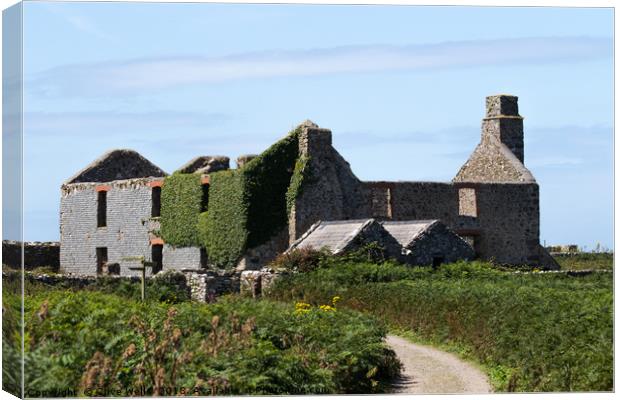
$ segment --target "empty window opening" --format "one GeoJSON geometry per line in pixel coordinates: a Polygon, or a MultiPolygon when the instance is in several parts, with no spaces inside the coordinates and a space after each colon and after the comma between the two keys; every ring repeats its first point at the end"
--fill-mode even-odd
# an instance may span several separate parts
{"type": "Polygon", "coordinates": [[[97,215],[97,227],[105,227],[107,224],[107,191],[100,191],[98,192],[97,215]]]}
{"type": "Polygon", "coordinates": [[[459,191],[459,215],[462,216],[477,217],[477,207],[476,190],[472,188],[460,188],[459,191]]]}
{"type": "Polygon", "coordinates": [[[152,208],[151,217],[160,217],[161,213],[161,187],[153,187],[152,190],[152,208]]]}
{"type": "Polygon", "coordinates": [[[208,210],[209,190],[209,184],[203,184],[202,187],[202,197],[201,208],[201,212],[204,212],[208,210]]]}
{"type": "Polygon", "coordinates": [[[107,265],[108,275],[120,275],[120,265],[117,263],[110,263],[107,265]]]}
{"type": "Polygon", "coordinates": [[[152,245],[151,254],[151,262],[153,263],[152,270],[152,274],[155,274],[163,269],[163,245],[152,245]]]}
{"type": "Polygon", "coordinates": [[[208,268],[208,257],[207,252],[205,248],[201,248],[200,251],[200,267],[203,268],[208,268]]]}
{"type": "Polygon", "coordinates": [[[444,257],[438,256],[434,256],[432,262],[432,267],[435,269],[439,267],[444,261],[444,257]]]}
{"type": "Polygon", "coordinates": [[[108,264],[107,266],[108,258],[108,251],[107,247],[98,247],[97,246],[96,251],[97,274],[98,275],[107,274],[108,272],[108,264]]]}

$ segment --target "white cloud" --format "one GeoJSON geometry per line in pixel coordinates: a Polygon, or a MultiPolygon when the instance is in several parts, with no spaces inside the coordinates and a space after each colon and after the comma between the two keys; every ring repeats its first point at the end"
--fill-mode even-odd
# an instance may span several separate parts
{"type": "Polygon", "coordinates": [[[612,40],[608,38],[566,37],[530,38],[449,42],[436,44],[397,46],[384,45],[339,47],[307,50],[273,51],[246,53],[221,57],[205,57],[195,56],[128,60],[90,64],[59,66],[30,78],[27,87],[39,92],[55,95],[97,96],[121,93],[136,95],[145,91],[163,89],[180,85],[207,84],[244,79],[258,79],[297,76],[311,76],[347,73],[363,73],[394,70],[421,70],[515,64],[534,64],[564,62],[577,62],[612,57],[612,40]]]}

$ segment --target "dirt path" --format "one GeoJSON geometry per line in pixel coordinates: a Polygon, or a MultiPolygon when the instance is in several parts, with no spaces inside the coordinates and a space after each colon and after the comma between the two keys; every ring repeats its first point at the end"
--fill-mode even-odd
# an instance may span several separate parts
{"type": "Polygon", "coordinates": [[[396,393],[442,393],[446,394],[459,393],[488,393],[492,391],[487,376],[475,367],[452,354],[427,346],[416,344],[398,336],[388,335],[386,341],[395,352],[403,365],[402,377],[394,383],[396,393]]]}

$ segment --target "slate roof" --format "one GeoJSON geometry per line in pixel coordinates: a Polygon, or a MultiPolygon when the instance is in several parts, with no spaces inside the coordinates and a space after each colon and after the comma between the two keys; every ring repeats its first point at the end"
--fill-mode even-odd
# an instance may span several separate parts
{"type": "Polygon", "coordinates": [[[402,247],[407,247],[420,237],[422,233],[426,231],[439,222],[439,220],[413,220],[409,221],[385,221],[381,222],[384,228],[389,232],[391,236],[395,238],[402,247]]]}
{"type": "Polygon", "coordinates": [[[325,248],[329,249],[332,253],[336,254],[343,250],[350,242],[362,232],[364,228],[373,223],[374,219],[365,219],[361,220],[324,221],[316,222],[302,237],[300,237],[290,248],[309,248],[320,249],[325,248]]]}

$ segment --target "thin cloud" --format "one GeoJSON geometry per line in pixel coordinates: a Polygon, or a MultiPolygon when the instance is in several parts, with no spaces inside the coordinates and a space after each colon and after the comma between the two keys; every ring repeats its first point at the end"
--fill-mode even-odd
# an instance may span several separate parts
{"type": "Polygon", "coordinates": [[[110,35],[101,29],[87,17],[83,15],[68,11],[67,9],[57,7],[53,4],[46,4],[46,9],[50,12],[61,18],[71,25],[72,27],[81,32],[87,34],[103,39],[111,39],[110,35]]]}
{"type": "Polygon", "coordinates": [[[205,57],[195,56],[124,60],[91,64],[69,65],[53,68],[30,78],[30,89],[36,92],[49,95],[104,96],[120,93],[138,95],[148,91],[193,84],[210,84],[237,80],[372,72],[398,70],[418,71],[451,68],[464,68],[495,65],[520,64],[542,64],[564,62],[577,62],[612,57],[612,40],[608,38],[568,37],[547,37],[495,40],[460,41],[420,45],[394,46],[386,45],[350,46],[305,50],[253,52],[220,57],[205,57]]]}
{"type": "Polygon", "coordinates": [[[163,132],[169,135],[176,134],[179,130],[188,131],[194,131],[221,124],[227,121],[232,117],[222,113],[204,113],[171,111],[138,112],[30,112],[24,114],[24,132],[28,135],[34,135],[38,136],[49,135],[69,137],[86,136],[90,134],[105,134],[105,136],[120,136],[125,137],[132,134],[163,132]]]}

